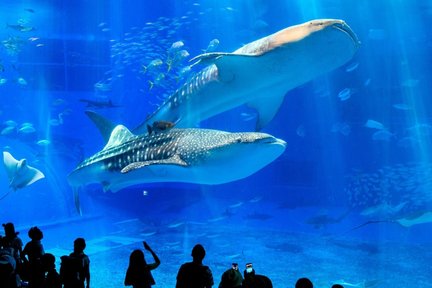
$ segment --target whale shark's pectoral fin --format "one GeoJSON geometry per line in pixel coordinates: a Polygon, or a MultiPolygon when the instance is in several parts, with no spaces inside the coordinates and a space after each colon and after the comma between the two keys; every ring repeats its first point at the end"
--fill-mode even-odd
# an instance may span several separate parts
{"type": "Polygon", "coordinates": [[[167,159],[159,160],[152,160],[139,162],[135,162],[128,165],[121,170],[121,173],[127,173],[132,171],[138,169],[148,166],[155,165],[176,165],[185,167],[189,166],[188,164],[177,155],[174,156],[167,159]]]}
{"type": "Polygon", "coordinates": [[[256,123],[256,128],[255,126],[256,131],[260,131],[264,127],[272,120],[278,111],[284,99],[285,91],[280,91],[277,89],[270,89],[265,97],[259,98],[245,104],[250,108],[256,110],[258,115],[256,123]],[[274,95],[268,95],[270,94],[276,94],[274,95]]]}
{"type": "Polygon", "coordinates": [[[82,216],[82,212],[80,203],[79,192],[79,187],[72,187],[73,191],[74,201],[75,207],[79,215],[82,216]]]}
{"type": "Polygon", "coordinates": [[[191,68],[196,65],[206,65],[213,64],[215,61],[223,56],[231,55],[233,53],[219,52],[213,52],[211,53],[204,53],[196,56],[189,60],[189,62],[193,62],[194,63],[190,65],[191,68]]]}

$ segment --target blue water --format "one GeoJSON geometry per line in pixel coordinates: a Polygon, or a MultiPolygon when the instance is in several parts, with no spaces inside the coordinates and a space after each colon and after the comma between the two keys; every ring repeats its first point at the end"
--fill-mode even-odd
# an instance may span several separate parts
{"type": "MultiPolygon", "coordinates": [[[[253,262],[257,273],[269,275],[275,287],[293,287],[297,278],[307,276],[319,287],[330,287],[333,282],[341,279],[358,287],[409,287],[412,282],[424,287],[432,287],[430,283],[431,218],[420,221],[432,212],[432,165],[431,152],[432,132],[431,91],[432,37],[429,25],[432,15],[432,1],[387,0],[371,1],[304,0],[282,1],[135,1],[16,1],[2,0],[0,13],[0,146],[18,159],[27,159],[28,164],[42,171],[46,177],[28,187],[12,192],[0,201],[0,222],[14,222],[24,242],[28,241],[27,230],[37,224],[44,232],[44,248],[59,257],[69,252],[76,237],[85,237],[88,243],[87,252],[91,256],[92,287],[122,287],[130,252],[146,239],[161,258],[162,264],[153,274],[158,287],[173,286],[179,265],[190,259],[190,251],[195,243],[201,242],[207,249],[206,263],[211,267],[217,286],[223,272],[235,261],[242,267],[248,262],[253,262]],[[226,184],[213,186],[178,183],[157,183],[134,186],[115,193],[103,192],[101,185],[89,185],[79,195],[84,216],[78,216],[66,177],[81,161],[102,149],[105,143],[97,130],[84,113],[88,109],[86,100],[113,104],[118,107],[91,108],[115,122],[134,128],[195,72],[182,70],[190,64],[188,60],[206,50],[212,39],[220,40],[214,51],[231,52],[245,44],[290,26],[319,18],[344,19],[362,41],[359,50],[348,63],[288,92],[277,115],[262,131],[287,141],[287,149],[277,160],[247,178],[226,184]],[[187,54],[181,55],[170,71],[150,63],[159,58],[166,64],[169,49],[176,41],[182,41],[187,54]]],[[[247,107],[240,107],[201,122],[200,127],[232,131],[253,131],[257,114],[247,107]]],[[[0,181],[2,195],[9,191],[7,173],[2,169],[0,181]]]]}

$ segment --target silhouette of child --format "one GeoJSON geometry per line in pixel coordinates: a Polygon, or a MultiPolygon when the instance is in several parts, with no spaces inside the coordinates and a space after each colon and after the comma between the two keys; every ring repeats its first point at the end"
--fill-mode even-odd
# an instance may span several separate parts
{"type": "Polygon", "coordinates": [[[85,238],[77,238],[74,242],[74,250],[69,256],[65,256],[61,257],[63,262],[63,258],[65,263],[70,262],[71,264],[67,266],[63,269],[64,273],[62,273],[62,267],[60,275],[65,275],[67,276],[71,274],[78,276],[76,277],[63,277],[62,281],[64,285],[64,288],[79,288],[90,287],[90,261],[88,256],[83,252],[86,247],[85,238]],[[77,265],[78,261],[80,265],[77,265]],[[69,270],[73,269],[73,271],[69,270]]]}
{"type": "Polygon", "coordinates": [[[296,283],[295,286],[295,288],[313,288],[313,283],[307,278],[299,278],[296,283]]]}
{"type": "Polygon", "coordinates": [[[29,265],[25,265],[29,271],[27,271],[29,278],[29,286],[36,288],[41,287],[44,280],[44,273],[42,267],[41,259],[44,254],[44,249],[41,241],[43,238],[43,234],[41,230],[37,227],[33,227],[28,231],[28,235],[31,241],[26,244],[22,252],[23,258],[27,255],[28,259],[23,261],[29,265]]]}
{"type": "Polygon", "coordinates": [[[46,288],[61,288],[62,286],[60,276],[56,270],[55,265],[55,257],[53,254],[47,253],[43,255],[41,260],[44,273],[46,273],[46,277],[44,278],[44,282],[43,287],[46,288]]]}

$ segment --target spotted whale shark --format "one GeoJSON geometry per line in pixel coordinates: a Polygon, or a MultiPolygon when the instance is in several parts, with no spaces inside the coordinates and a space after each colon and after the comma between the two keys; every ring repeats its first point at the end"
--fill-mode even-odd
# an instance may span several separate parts
{"type": "Polygon", "coordinates": [[[231,53],[206,53],[193,58],[195,62],[206,66],[194,75],[173,94],[169,97],[132,132],[139,134],[145,132],[147,125],[156,121],[164,120],[176,123],[176,127],[194,127],[201,121],[228,110],[245,104],[257,111],[257,116],[256,130],[262,129],[276,114],[288,91],[309,81],[344,64],[351,59],[357,50],[360,43],[356,35],[344,21],[332,19],[319,19],[284,29],[270,35],[247,44],[231,53]]]}
{"type": "Polygon", "coordinates": [[[284,152],[286,144],[284,141],[265,133],[253,132],[243,132],[233,133],[217,130],[193,128],[173,128],[145,134],[135,135],[122,125],[116,125],[112,131],[109,140],[103,149],[85,160],[80,164],[68,175],[68,181],[75,193],[75,202],[79,210],[79,200],[77,194],[79,187],[94,183],[101,183],[105,191],[116,192],[126,187],[137,184],[156,182],[181,182],[201,184],[221,184],[245,178],[261,169],[276,159],[284,152]]]}

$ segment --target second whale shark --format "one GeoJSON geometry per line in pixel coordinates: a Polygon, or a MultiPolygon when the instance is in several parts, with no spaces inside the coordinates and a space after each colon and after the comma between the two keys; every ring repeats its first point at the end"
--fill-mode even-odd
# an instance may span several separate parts
{"type": "Polygon", "coordinates": [[[176,127],[193,127],[201,121],[238,106],[245,104],[258,112],[256,130],[262,129],[276,114],[288,91],[309,81],[344,64],[351,59],[357,50],[360,43],[356,35],[344,21],[332,19],[319,19],[302,24],[286,28],[266,37],[259,39],[248,44],[231,53],[206,53],[194,58],[197,62],[208,65],[192,77],[172,95],[168,98],[142,123],[133,131],[138,134],[145,132],[148,125],[156,121],[164,120],[176,123],[176,127]]]}
{"type": "Polygon", "coordinates": [[[242,179],[256,172],[272,162],[284,152],[287,143],[266,133],[250,132],[233,133],[216,130],[192,128],[184,129],[173,128],[161,131],[139,135],[135,135],[122,125],[117,125],[113,130],[106,146],[99,152],[82,162],[68,177],[69,184],[73,187],[75,195],[75,202],[79,212],[78,188],[91,183],[101,183],[106,191],[116,192],[126,187],[137,184],[156,182],[183,182],[201,184],[220,184],[242,179]]]}

